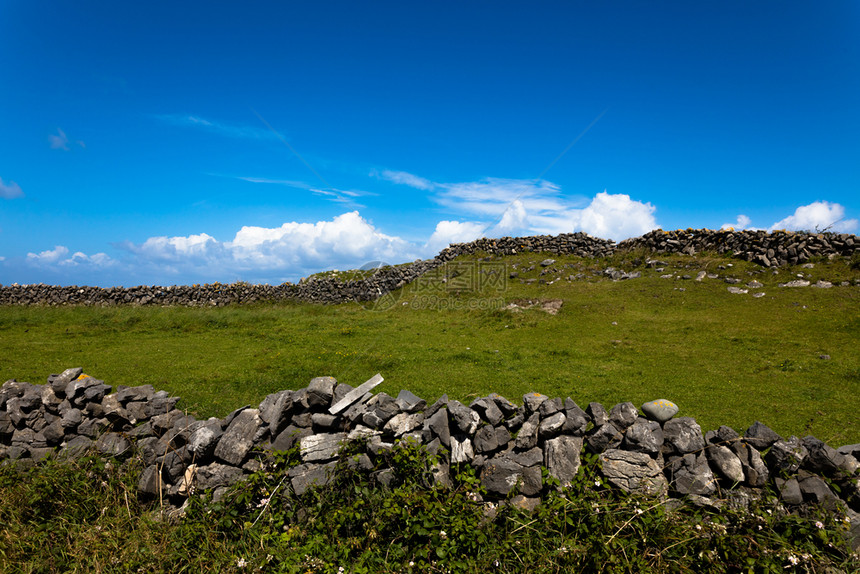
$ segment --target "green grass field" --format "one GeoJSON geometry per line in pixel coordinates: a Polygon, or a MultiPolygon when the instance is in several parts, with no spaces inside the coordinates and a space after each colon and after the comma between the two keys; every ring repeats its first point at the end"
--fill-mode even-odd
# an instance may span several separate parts
{"type": "Polygon", "coordinates": [[[741,431],[758,419],[784,436],[812,434],[834,446],[860,442],[856,397],[860,394],[860,288],[853,284],[860,274],[845,261],[817,262],[813,269],[782,269],[778,275],[745,262],[710,256],[664,256],[668,266],[661,272],[643,266],[644,254],[617,255],[605,261],[555,255],[554,272],[540,275],[545,254],[527,253],[501,259],[464,258],[390,296],[390,309],[369,310],[358,304],[324,305],[287,303],[219,308],[83,307],[0,307],[0,377],[40,383],[50,374],[75,365],[114,386],[150,383],[184,398],[181,405],[200,416],[222,416],[242,405],[259,403],[268,392],[304,387],[313,376],[328,375],[355,386],[379,371],[387,380],[378,390],[394,394],[406,388],[431,402],[444,393],[463,402],[495,391],[518,403],[527,391],[572,398],[584,407],[593,400],[608,406],[627,400],[637,405],[656,398],[672,399],[707,430],[725,424],[741,431]],[[666,274],[695,276],[701,270],[762,282],[764,287],[743,295],[730,294],[723,279],[660,278],[666,274]],[[501,308],[520,299],[561,299],[565,303],[556,316],[533,307],[517,313],[501,308]],[[853,286],[827,289],[776,287],[804,272],[807,279],[850,280],[853,286]],[[614,282],[594,274],[610,265],[643,272],[641,278],[614,282]],[[481,287],[489,271],[501,271],[504,279],[481,287]],[[515,269],[519,278],[506,278],[515,269]]]}

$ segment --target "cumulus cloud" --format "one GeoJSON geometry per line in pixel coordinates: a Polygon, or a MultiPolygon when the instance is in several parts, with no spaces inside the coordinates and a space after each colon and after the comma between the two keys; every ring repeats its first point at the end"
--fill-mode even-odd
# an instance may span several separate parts
{"type": "Polygon", "coordinates": [[[434,183],[423,178],[402,172],[388,172],[390,181],[433,191],[432,199],[449,210],[468,217],[482,220],[483,234],[489,237],[543,234],[555,234],[582,231],[604,238],[618,240],[640,235],[658,227],[654,214],[657,209],[651,204],[634,200],[624,194],[610,194],[604,191],[591,198],[564,194],[557,184],[544,180],[528,180],[488,178],[479,181],[455,183],[434,183]]]}
{"type": "Polygon", "coordinates": [[[462,243],[472,241],[483,236],[483,232],[485,228],[484,224],[476,222],[440,221],[425,246],[424,250],[425,254],[432,256],[440,251],[452,243],[462,243]]]}
{"type": "Polygon", "coordinates": [[[750,218],[743,214],[739,214],[735,223],[725,223],[719,228],[724,230],[729,229],[742,230],[750,228],[752,222],[750,218]]]}
{"type": "Polygon", "coordinates": [[[768,230],[772,231],[776,229],[820,231],[825,230],[843,232],[853,232],[858,226],[858,219],[845,219],[845,209],[841,204],[824,201],[818,201],[807,205],[798,207],[793,214],[771,225],[768,230]]]}
{"type": "Polygon", "coordinates": [[[98,253],[91,256],[79,251],[68,256],[70,251],[66,246],[58,245],[54,249],[43,251],[39,253],[27,253],[26,262],[33,267],[76,267],[85,266],[95,268],[102,268],[110,266],[116,263],[109,256],[104,253],[98,253]]]}
{"type": "Polygon", "coordinates": [[[23,192],[20,187],[17,183],[13,181],[9,181],[8,184],[3,182],[3,178],[0,178],[0,198],[5,199],[12,199],[24,196],[23,192]]]}

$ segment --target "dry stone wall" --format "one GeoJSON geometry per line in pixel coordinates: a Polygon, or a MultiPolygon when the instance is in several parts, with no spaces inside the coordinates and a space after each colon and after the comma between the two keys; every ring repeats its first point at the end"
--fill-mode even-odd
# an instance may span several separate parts
{"type": "Polygon", "coordinates": [[[755,262],[767,267],[802,263],[814,257],[850,257],[860,251],[860,243],[854,235],[827,233],[818,234],[785,232],[689,230],[667,231],[658,230],[618,244],[581,233],[529,237],[488,239],[484,238],[468,243],[454,244],[444,249],[433,259],[380,268],[369,277],[361,280],[344,280],[329,274],[304,279],[297,284],[287,283],[276,286],[243,283],[161,287],[151,286],[101,288],[88,286],[0,285],[0,304],[29,305],[146,305],[211,306],[271,301],[289,300],[331,303],[350,301],[372,301],[419,278],[424,274],[462,255],[484,252],[499,256],[527,252],[539,252],[587,257],[606,257],[620,250],[643,249],[656,253],[684,253],[690,255],[704,251],[714,252],[755,262]]]}
{"type": "Polygon", "coordinates": [[[472,465],[490,499],[502,500],[515,493],[520,505],[536,504],[551,485],[544,482],[543,468],[563,486],[578,474],[583,453],[596,454],[605,482],[614,487],[661,497],[684,498],[701,505],[743,504],[772,488],[788,509],[816,503],[851,519],[855,546],[860,545],[860,443],[834,448],[813,437],[782,437],[758,421],[741,434],[726,426],[704,432],[692,417],[675,417],[678,407],[661,399],[638,407],[628,402],[608,408],[593,402],[582,408],[569,398],[550,398],[538,393],[525,394],[520,406],[495,393],[465,405],[444,395],[432,404],[404,389],[395,397],[372,391],[383,380],[379,374],[355,389],[330,377],[316,377],[304,388],[269,394],[259,406],[239,408],[223,418],[200,420],[176,407],[178,399],[147,385],[115,389],[77,368],[49,376],[45,385],[9,380],[0,387],[0,461],[31,465],[48,456],[75,457],[91,451],[119,459],[141,457],[144,466],[137,485],[141,496],[156,496],[179,505],[195,491],[213,490],[216,497],[237,481],[261,468],[260,459],[298,444],[302,464],[290,469],[288,491],[296,496],[329,480],[342,444],[362,438],[363,450],[354,463],[384,485],[393,474],[378,463],[403,440],[415,441],[440,458],[432,473],[437,484],[451,485],[451,465],[472,465]]]}

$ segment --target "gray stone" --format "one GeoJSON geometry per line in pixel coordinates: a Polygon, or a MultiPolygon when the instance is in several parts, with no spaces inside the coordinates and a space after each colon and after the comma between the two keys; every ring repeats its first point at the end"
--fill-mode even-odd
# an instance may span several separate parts
{"type": "Polygon", "coordinates": [[[661,423],[668,421],[678,413],[679,407],[672,402],[665,399],[658,399],[643,404],[641,408],[646,417],[661,423]]]}
{"type": "Polygon", "coordinates": [[[302,465],[292,468],[289,473],[291,486],[295,495],[300,496],[313,487],[325,486],[331,479],[331,473],[334,469],[334,463],[319,465],[302,465]]]}
{"type": "Polygon", "coordinates": [[[476,411],[483,420],[494,426],[498,425],[504,419],[504,415],[493,400],[489,398],[479,398],[471,403],[470,408],[476,411]]]}
{"type": "Polygon", "coordinates": [[[339,413],[354,403],[367,396],[369,392],[384,381],[383,377],[378,373],[358,387],[348,392],[345,396],[334,403],[329,410],[330,414],[337,414],[339,413]]]}
{"type": "Polygon", "coordinates": [[[540,422],[538,435],[542,439],[546,439],[557,435],[563,427],[566,419],[564,413],[559,411],[540,422]]]}
{"type": "Polygon", "coordinates": [[[795,505],[799,505],[803,503],[803,494],[796,478],[791,478],[786,480],[777,479],[777,486],[779,491],[780,499],[787,504],[795,505]]]}
{"type": "Polygon", "coordinates": [[[471,462],[475,455],[472,443],[469,438],[464,438],[460,440],[453,436],[451,438],[451,463],[467,463],[471,462]]]}
{"type": "Polygon", "coordinates": [[[56,394],[49,385],[45,385],[42,389],[40,395],[40,400],[46,411],[56,414],[58,413],[60,404],[64,401],[59,397],[56,394]]]}
{"type": "Polygon", "coordinates": [[[344,440],[346,439],[346,433],[332,433],[326,434],[311,435],[303,438],[299,441],[301,458],[305,462],[316,462],[330,460],[336,458],[344,440]]]}
{"type": "MultiPolygon", "coordinates": [[[[500,443],[496,428],[491,425],[483,425],[476,433],[473,440],[474,449],[477,454],[488,454],[493,452],[504,446],[508,446],[506,442],[500,443]]],[[[510,437],[509,432],[506,436],[510,437]]]]}
{"type": "Polygon", "coordinates": [[[440,409],[446,408],[449,401],[447,394],[443,394],[439,399],[431,405],[424,411],[425,419],[428,419],[435,415],[440,409]]]}
{"type": "Polygon", "coordinates": [[[456,401],[449,401],[447,409],[450,415],[450,421],[460,433],[470,436],[474,435],[480,423],[480,417],[478,413],[456,401]]]}
{"type": "Polygon", "coordinates": [[[215,422],[210,422],[196,429],[190,436],[187,444],[189,451],[193,453],[198,464],[208,463],[214,456],[216,445],[224,433],[219,423],[215,422]]]}
{"type": "Polygon", "coordinates": [[[513,489],[518,488],[519,493],[525,496],[531,496],[539,493],[542,488],[542,477],[540,467],[524,467],[503,456],[491,459],[482,467],[480,476],[482,484],[488,492],[500,495],[507,496],[513,489]]]}
{"type": "Polygon", "coordinates": [[[260,417],[268,427],[271,436],[277,436],[289,423],[292,412],[293,402],[293,392],[289,390],[286,390],[268,395],[260,405],[259,410],[260,417]]]}
{"type": "Polygon", "coordinates": [[[65,430],[60,420],[58,419],[44,428],[41,432],[42,432],[48,445],[51,446],[56,446],[61,443],[65,435],[65,430]]]}
{"type": "Polygon", "coordinates": [[[538,431],[540,420],[539,414],[536,412],[530,416],[528,420],[523,423],[518,434],[517,435],[515,443],[516,448],[522,450],[527,450],[536,446],[538,441],[538,431]]]}
{"type": "Polygon", "coordinates": [[[825,508],[832,511],[837,509],[840,501],[836,495],[821,477],[800,470],[797,478],[801,492],[805,501],[821,505],[825,508]]]}
{"type": "Polygon", "coordinates": [[[538,411],[542,419],[550,417],[560,412],[563,408],[563,402],[559,397],[554,399],[547,399],[540,404],[538,411]]]}
{"type": "Polygon", "coordinates": [[[569,396],[564,402],[565,423],[561,431],[564,434],[570,434],[576,436],[584,436],[588,423],[588,416],[569,396]]]}
{"type": "Polygon", "coordinates": [[[785,440],[779,440],[772,445],[765,456],[765,461],[771,472],[775,474],[793,474],[797,472],[808,455],[808,451],[799,438],[794,435],[785,440]]]}
{"type": "Polygon", "coordinates": [[[634,424],[629,427],[624,434],[623,447],[627,450],[634,452],[641,452],[653,457],[660,453],[664,440],[663,432],[658,422],[639,417],[634,424]]]}
{"type": "Polygon", "coordinates": [[[451,437],[449,427],[448,412],[447,408],[442,408],[432,415],[429,419],[425,419],[425,425],[433,434],[435,436],[439,438],[441,442],[446,448],[450,446],[450,441],[451,437]]]}
{"type": "Polygon", "coordinates": [[[745,477],[744,468],[739,458],[729,447],[719,444],[714,444],[707,447],[706,451],[709,461],[718,474],[733,484],[738,484],[744,481],[745,477]]]}
{"type": "Polygon", "coordinates": [[[396,399],[397,407],[404,413],[415,413],[426,408],[427,404],[425,400],[415,395],[407,390],[401,390],[396,399]]]}
{"type": "Polygon", "coordinates": [[[644,453],[630,452],[618,449],[609,449],[600,454],[599,459],[602,474],[611,484],[628,492],[639,492],[654,496],[664,497],[668,490],[668,483],[660,468],[652,458],[644,453]]]}
{"type": "Polygon", "coordinates": [[[521,466],[534,466],[542,463],[544,458],[543,450],[537,446],[524,452],[506,452],[505,456],[521,466]]]}
{"type": "Polygon", "coordinates": [[[697,454],[689,453],[671,460],[669,465],[672,489],[682,495],[691,495],[710,496],[717,490],[716,480],[708,465],[707,459],[704,453],[697,454]]]}
{"type": "Polygon", "coordinates": [[[560,482],[562,487],[569,486],[580,467],[580,455],[584,441],[581,437],[565,436],[560,436],[546,441],[544,448],[544,464],[547,468],[548,472],[560,482]]]}
{"type": "Polygon", "coordinates": [[[60,456],[68,458],[77,458],[88,452],[94,443],[90,438],[83,436],[76,436],[65,443],[65,445],[60,451],[60,456]]]}
{"type": "Polygon", "coordinates": [[[286,451],[293,447],[300,440],[305,437],[311,436],[313,433],[310,429],[293,426],[288,426],[274,439],[270,445],[270,450],[275,451],[286,451]]]}
{"type": "Polygon", "coordinates": [[[809,453],[804,462],[803,466],[809,470],[816,473],[823,474],[830,477],[835,477],[841,475],[845,471],[846,457],[822,441],[812,436],[807,436],[802,439],[803,444],[809,453]]]}
{"type": "Polygon", "coordinates": [[[545,395],[535,392],[528,393],[523,396],[523,404],[527,414],[529,414],[537,412],[543,402],[549,399],[545,395]]]}
{"type": "Polygon", "coordinates": [[[132,387],[119,387],[115,394],[118,401],[124,406],[131,402],[138,402],[147,401],[153,398],[155,391],[151,384],[132,387]]]}
{"type": "Polygon", "coordinates": [[[218,442],[214,452],[216,458],[231,465],[239,466],[245,461],[255,442],[260,439],[260,432],[264,424],[257,409],[245,409],[235,417],[218,442]]]}
{"type": "Polygon", "coordinates": [[[782,438],[777,433],[759,421],[755,421],[755,423],[746,430],[744,434],[744,440],[759,451],[765,450],[782,438]]]}
{"type": "Polygon", "coordinates": [[[373,412],[383,425],[394,416],[400,412],[400,410],[396,400],[385,393],[379,393],[372,398],[367,402],[368,410],[373,412]]]}
{"type": "Polygon", "coordinates": [[[601,453],[608,449],[614,449],[621,445],[624,435],[611,423],[607,422],[593,430],[586,440],[588,449],[591,452],[597,454],[601,453]]]}
{"type": "Polygon", "coordinates": [[[118,458],[128,456],[132,453],[132,444],[126,437],[119,433],[111,432],[100,435],[95,444],[96,448],[100,454],[107,456],[118,458]]]}
{"type": "Polygon", "coordinates": [[[48,384],[55,393],[65,396],[65,389],[68,384],[76,379],[82,374],[83,370],[81,367],[65,369],[62,374],[52,375],[48,378],[48,384]]]}
{"type": "Polygon", "coordinates": [[[327,376],[322,377],[316,377],[310,381],[307,387],[307,403],[310,408],[319,407],[327,409],[330,405],[334,395],[334,391],[337,381],[333,377],[327,376]]]}
{"type": "Polygon", "coordinates": [[[496,393],[491,393],[487,398],[491,399],[501,411],[506,418],[516,414],[518,411],[518,407],[504,397],[496,393]]]}
{"type": "Polygon", "coordinates": [[[232,485],[242,478],[244,474],[242,470],[233,466],[213,462],[207,465],[202,466],[198,466],[195,476],[195,487],[202,491],[223,487],[227,487],[232,485]]]}
{"type": "Polygon", "coordinates": [[[758,450],[743,442],[735,442],[730,445],[731,450],[737,455],[743,466],[747,484],[754,487],[760,487],[765,485],[769,477],[769,473],[764,463],[758,450]]]}
{"type": "Polygon", "coordinates": [[[635,406],[630,401],[613,406],[609,414],[609,420],[619,431],[623,431],[634,424],[639,416],[639,414],[635,406]]]}
{"type": "Polygon", "coordinates": [[[158,496],[159,492],[164,488],[158,468],[154,465],[148,466],[142,471],[138,481],[138,492],[151,496],[158,496]]]}
{"type": "Polygon", "coordinates": [[[387,422],[382,431],[395,437],[400,437],[420,427],[424,421],[424,416],[421,412],[410,414],[405,412],[396,415],[387,422]]]}
{"type": "Polygon", "coordinates": [[[586,412],[595,427],[600,427],[607,423],[609,420],[608,414],[602,404],[595,402],[590,402],[586,409],[586,412]]]}
{"type": "Polygon", "coordinates": [[[326,413],[313,413],[311,417],[312,423],[312,428],[317,431],[328,431],[335,430],[338,425],[340,418],[337,416],[326,413]]]}
{"type": "Polygon", "coordinates": [[[664,453],[668,449],[667,454],[673,454],[683,455],[688,453],[701,451],[705,447],[705,443],[700,426],[691,417],[680,417],[682,418],[672,419],[667,421],[663,424],[664,440],[664,453]]]}

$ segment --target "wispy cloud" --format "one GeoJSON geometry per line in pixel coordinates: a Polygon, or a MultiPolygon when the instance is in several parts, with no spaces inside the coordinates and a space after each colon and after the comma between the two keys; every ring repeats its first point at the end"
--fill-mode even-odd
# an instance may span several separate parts
{"type": "MultiPolygon", "coordinates": [[[[60,149],[66,151],[70,151],[70,146],[69,148],[70,141],[67,135],[61,128],[57,128],[57,134],[49,134],[48,139],[51,149],[60,149]]],[[[84,142],[80,140],[75,140],[74,144],[82,148],[87,148],[84,142]]]]}
{"type": "Polygon", "coordinates": [[[3,182],[2,178],[0,178],[0,198],[5,199],[13,199],[18,197],[22,197],[24,194],[20,187],[17,183],[13,181],[9,181],[8,184],[3,182]]]}
{"type": "Polygon", "coordinates": [[[383,170],[384,171],[373,170],[370,175],[385,180],[398,184],[406,185],[415,188],[427,191],[435,189],[437,185],[429,180],[406,172],[401,171],[383,170]]]}
{"type": "Polygon", "coordinates": [[[373,196],[377,194],[371,192],[355,190],[343,190],[334,188],[324,189],[312,186],[302,181],[240,176],[235,178],[240,180],[252,183],[284,186],[311,191],[312,193],[329,201],[343,204],[352,208],[363,208],[365,206],[355,201],[356,198],[367,196],[373,196]]]}
{"type": "Polygon", "coordinates": [[[190,114],[162,114],[153,116],[159,120],[172,125],[197,129],[227,137],[245,139],[276,139],[277,135],[266,129],[244,124],[238,124],[213,120],[190,114]]]}

